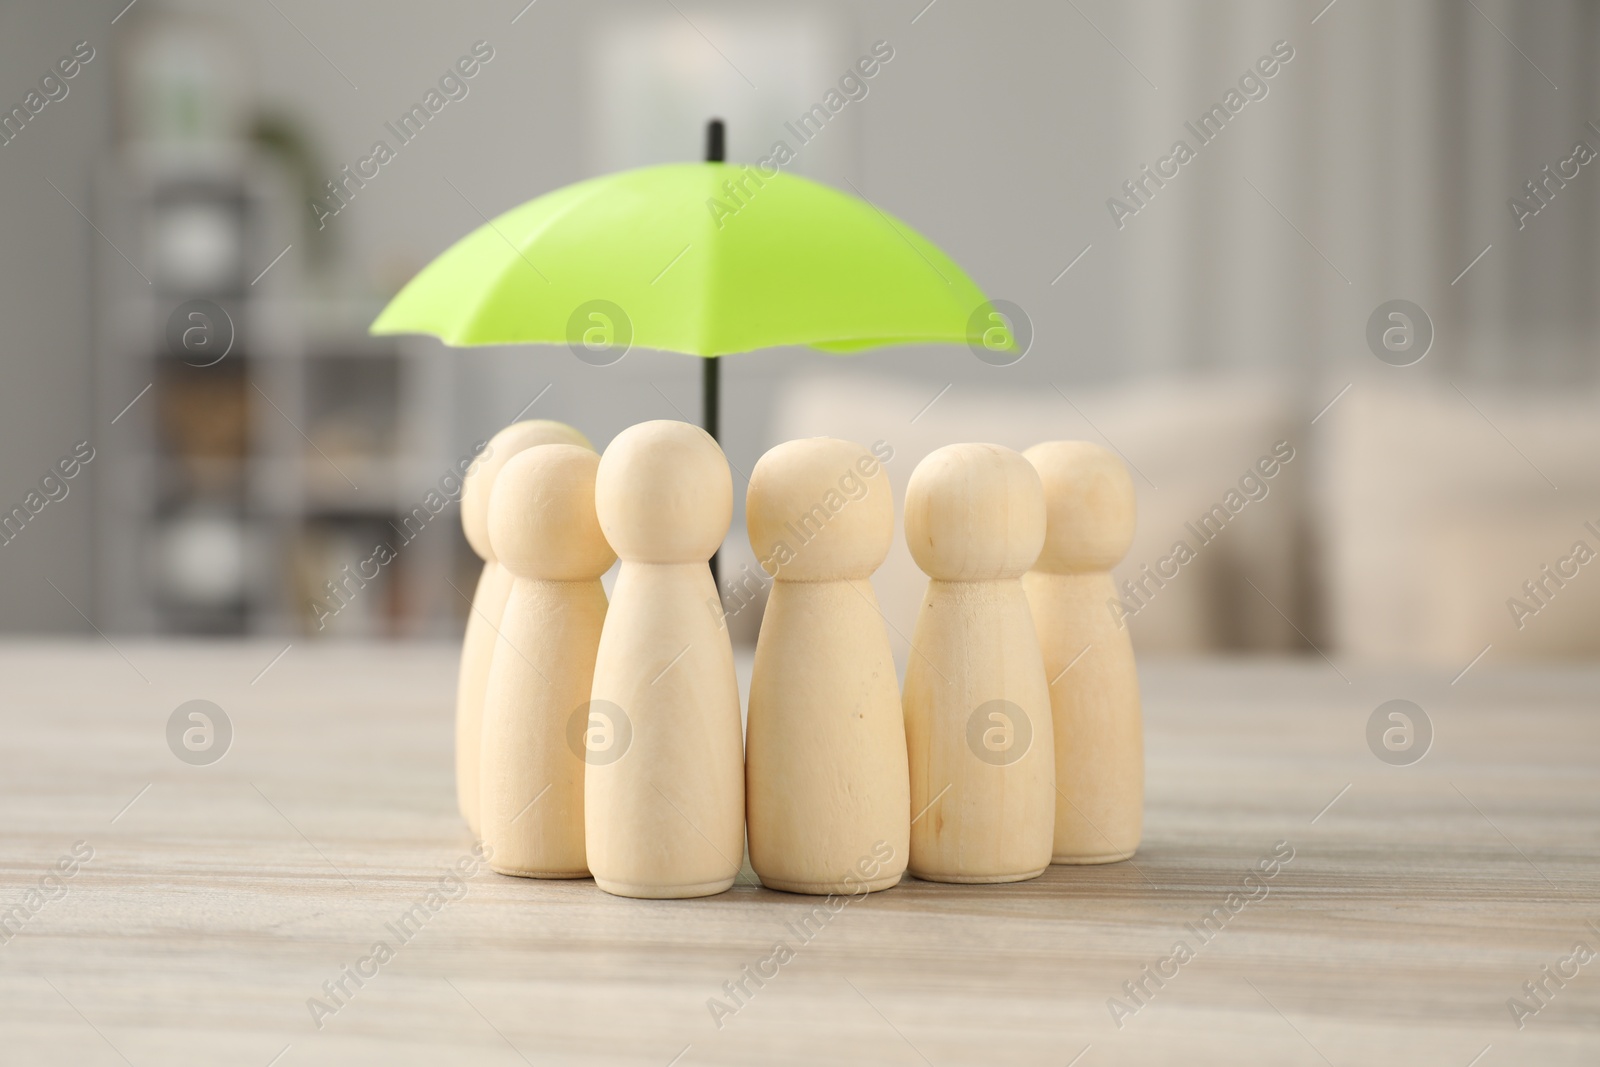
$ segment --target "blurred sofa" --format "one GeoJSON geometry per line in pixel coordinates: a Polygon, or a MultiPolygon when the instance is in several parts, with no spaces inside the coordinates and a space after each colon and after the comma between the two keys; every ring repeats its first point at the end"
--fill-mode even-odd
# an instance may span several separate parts
{"type": "MultiPolygon", "coordinates": [[[[1318,418],[1319,410],[1343,383],[1300,390],[1258,378],[1171,379],[1082,389],[988,390],[962,384],[948,388],[842,371],[800,377],[782,391],[771,429],[773,441],[821,435],[888,444],[898,517],[910,472],[926,454],[950,442],[984,440],[1022,449],[1045,439],[1093,440],[1123,455],[1138,492],[1139,528],[1131,550],[1113,576],[1135,584],[1122,606],[1139,652],[1182,655],[1321,651],[1352,663],[1422,663],[1459,670],[1487,644],[1496,659],[1593,658],[1600,652],[1600,560],[1568,580],[1518,629],[1506,604],[1547,563],[1554,565],[1583,537],[1600,553],[1600,538],[1584,529],[1585,520],[1600,528],[1600,423],[1592,397],[1471,398],[1447,384],[1398,390],[1379,381],[1360,381],[1318,418]],[[1190,547],[1187,563],[1171,563],[1178,542],[1190,547]]],[[[898,536],[874,584],[902,666],[926,581],[898,536]]],[[[753,562],[731,553],[723,576],[753,562]]],[[[734,629],[753,638],[756,609],[734,629]]]]}

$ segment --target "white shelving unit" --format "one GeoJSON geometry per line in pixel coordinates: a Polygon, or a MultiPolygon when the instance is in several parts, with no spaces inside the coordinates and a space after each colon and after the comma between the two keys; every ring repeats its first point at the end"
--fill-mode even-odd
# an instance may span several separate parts
{"type": "Polygon", "coordinates": [[[301,224],[273,164],[244,151],[166,158],[138,150],[119,153],[97,175],[94,212],[118,239],[119,252],[101,243],[95,269],[96,410],[108,420],[97,439],[95,616],[108,632],[381,635],[450,633],[465,611],[456,593],[467,550],[453,508],[430,520],[420,534],[404,544],[397,527],[449,471],[455,389],[453,366],[426,343],[369,338],[366,329],[382,302],[310,295],[296,247],[301,224]],[[397,557],[363,585],[348,577],[382,540],[397,557]],[[190,347],[168,342],[169,317],[197,306],[190,347]],[[343,601],[320,598],[334,612],[319,631],[313,601],[331,580],[344,583],[343,601]],[[233,345],[220,355],[227,322],[232,323],[233,345]],[[199,343],[209,322],[211,346],[199,343]]]}

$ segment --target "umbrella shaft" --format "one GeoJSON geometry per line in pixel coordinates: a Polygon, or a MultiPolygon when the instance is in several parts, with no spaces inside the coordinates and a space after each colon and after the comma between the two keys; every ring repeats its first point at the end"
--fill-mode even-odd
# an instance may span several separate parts
{"type": "Polygon", "coordinates": [[[720,362],[718,357],[708,357],[703,360],[702,387],[702,399],[703,427],[712,437],[720,442],[719,409],[720,379],[720,362]]]}
{"type": "MultiPolygon", "coordinates": [[[[713,438],[720,440],[719,421],[720,359],[713,355],[702,360],[703,365],[702,372],[703,427],[713,438]]],[[[718,559],[714,554],[709,562],[713,581],[720,589],[718,559]]]]}

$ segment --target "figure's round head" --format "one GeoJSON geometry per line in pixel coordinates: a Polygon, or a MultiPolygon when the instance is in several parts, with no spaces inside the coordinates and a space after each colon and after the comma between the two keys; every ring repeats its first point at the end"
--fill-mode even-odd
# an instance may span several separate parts
{"type": "Polygon", "coordinates": [[[522,450],[504,464],[495,483],[489,509],[488,531],[498,561],[518,578],[569,581],[599,578],[616,558],[599,527],[595,509],[595,482],[600,458],[590,449],[568,444],[552,444],[522,450]]]}
{"type": "Polygon", "coordinates": [[[807,581],[868,578],[884,561],[893,539],[893,498],[888,476],[875,456],[860,445],[828,437],[785,442],[768,451],[754,467],[747,495],[746,516],[750,544],[765,572],[782,580],[807,581]]]}
{"type": "Polygon", "coordinates": [[[461,499],[461,514],[464,533],[473,550],[482,560],[493,561],[495,557],[488,530],[488,519],[493,487],[500,471],[513,456],[529,448],[547,444],[570,444],[593,450],[589,441],[577,430],[563,423],[551,420],[528,420],[511,424],[494,435],[480,457],[465,474],[461,499]]]}
{"type": "Polygon", "coordinates": [[[1046,501],[1047,531],[1043,550],[1035,566],[1038,570],[1061,573],[1109,570],[1126,555],[1135,533],[1136,493],[1124,463],[1113,452],[1086,441],[1057,441],[1038,444],[1023,453],[1040,475],[1046,501]]]}
{"type": "Polygon", "coordinates": [[[596,506],[602,531],[619,556],[626,561],[654,563],[704,562],[722,545],[732,516],[732,479],[724,454],[714,439],[702,429],[684,422],[660,420],[633,425],[614,438],[600,459],[596,491],[596,506]]]}
{"type": "Polygon", "coordinates": [[[993,444],[960,444],[943,447],[928,455],[913,471],[907,489],[904,520],[907,544],[918,566],[933,579],[953,581],[988,580],[1021,576],[1034,563],[1044,540],[1045,518],[1043,491],[1038,473],[1020,453],[993,444]]]}

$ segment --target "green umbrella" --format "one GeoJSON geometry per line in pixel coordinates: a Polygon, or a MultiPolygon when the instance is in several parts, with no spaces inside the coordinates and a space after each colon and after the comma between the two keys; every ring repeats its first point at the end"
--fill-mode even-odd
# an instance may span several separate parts
{"type": "Polygon", "coordinates": [[[430,263],[390,302],[370,328],[373,334],[425,333],[457,346],[563,342],[591,363],[613,362],[634,345],[705,357],[705,428],[716,437],[717,357],[776,346],[800,344],[843,354],[891,344],[942,342],[982,344],[998,352],[1015,349],[1008,322],[993,313],[981,290],[935,245],[870,202],[783,172],[723,163],[721,122],[711,123],[707,162],[645,167],[578,182],[518,206],[471,232],[430,263]]]}
{"type": "Polygon", "coordinates": [[[841,355],[897,343],[966,343],[1020,358],[1010,323],[952,260],[924,237],[870,202],[785,172],[723,162],[723,124],[709,123],[707,162],[639,168],[575,183],[515,207],[468,234],[426,266],[385,308],[371,327],[372,334],[431,334],[454,346],[565,342],[581,359],[601,365],[619,360],[633,345],[705,357],[702,380],[704,429],[718,437],[719,357],[724,355],[798,343],[841,355]]]}

